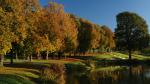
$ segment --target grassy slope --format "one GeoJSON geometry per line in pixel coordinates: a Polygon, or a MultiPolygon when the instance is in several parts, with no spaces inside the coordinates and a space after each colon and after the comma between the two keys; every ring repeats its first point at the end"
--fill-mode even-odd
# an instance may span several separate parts
{"type": "Polygon", "coordinates": [[[19,76],[10,74],[0,74],[0,84],[33,84],[35,83],[31,81],[19,76]]]}
{"type": "MultiPolygon", "coordinates": [[[[40,70],[43,66],[50,65],[52,63],[61,63],[59,64],[69,63],[69,61],[61,60],[45,60],[47,61],[43,60],[33,60],[33,62],[32,63],[26,62],[20,62],[22,61],[14,62],[16,63],[12,65],[6,64],[5,67],[0,67],[0,84],[35,84],[39,83],[40,84],[39,82],[40,70]]],[[[10,61],[9,60],[5,60],[6,63],[10,61]]]]}
{"type": "MultiPolygon", "coordinates": [[[[96,55],[96,57],[94,58],[99,59],[104,59],[108,60],[121,59],[128,59],[128,55],[126,54],[119,53],[115,52],[111,52],[113,53],[101,54],[96,55]]],[[[142,60],[150,59],[150,57],[146,56],[138,55],[133,54],[132,57],[133,59],[142,60]]]]}
{"type": "MultiPolygon", "coordinates": [[[[0,84],[34,84],[36,83],[32,81],[35,79],[38,79],[39,77],[39,70],[33,67],[35,67],[35,65],[34,64],[32,69],[30,66],[32,66],[32,64],[24,63],[17,63],[10,67],[11,66],[7,67],[1,67],[0,70],[0,84]]],[[[36,65],[38,68],[39,66],[40,65],[36,65]]]]}

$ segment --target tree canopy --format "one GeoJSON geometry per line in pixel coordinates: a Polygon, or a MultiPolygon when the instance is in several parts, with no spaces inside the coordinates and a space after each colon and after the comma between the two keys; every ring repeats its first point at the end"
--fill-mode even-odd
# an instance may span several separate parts
{"type": "Polygon", "coordinates": [[[124,12],[117,15],[117,28],[115,29],[115,33],[116,43],[118,50],[128,50],[129,54],[129,59],[131,59],[131,51],[137,50],[141,50],[143,48],[148,46],[149,39],[147,38],[149,38],[148,31],[148,26],[145,20],[141,17],[135,13],[128,12],[124,12]]]}
{"type": "Polygon", "coordinates": [[[108,49],[113,49],[115,46],[113,37],[113,33],[108,27],[95,24],[87,20],[65,12],[64,7],[62,4],[60,4],[53,2],[48,3],[48,5],[44,7],[40,6],[38,0],[0,0],[0,52],[1,56],[2,56],[8,53],[15,54],[17,58],[23,55],[26,59],[30,57],[30,62],[32,59],[32,55],[36,56],[38,59],[43,58],[41,54],[41,52],[46,52],[46,57],[44,58],[48,59],[49,54],[61,55],[67,53],[71,54],[76,53],[86,53],[91,52],[91,50],[95,51],[96,50],[100,52],[101,51],[108,51],[108,49]]]}

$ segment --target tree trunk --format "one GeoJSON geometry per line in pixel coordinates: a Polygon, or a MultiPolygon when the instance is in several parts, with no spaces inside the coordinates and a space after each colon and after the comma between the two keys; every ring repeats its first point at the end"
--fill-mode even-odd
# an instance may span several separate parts
{"type": "Polygon", "coordinates": [[[23,53],[23,60],[26,60],[26,54],[24,50],[23,53]]]}
{"type": "Polygon", "coordinates": [[[46,60],[48,60],[48,58],[49,52],[47,50],[46,55],[46,60]]]}
{"type": "Polygon", "coordinates": [[[9,55],[11,56],[10,59],[10,64],[13,64],[13,54],[9,55]]]}
{"type": "Polygon", "coordinates": [[[133,76],[132,78],[133,75],[132,72],[132,66],[129,66],[129,84],[133,84],[132,80],[133,76]]]}
{"type": "Polygon", "coordinates": [[[18,55],[16,51],[15,58],[17,62],[18,60],[18,55]]]}
{"type": "Polygon", "coordinates": [[[37,59],[40,60],[40,52],[38,51],[37,55],[37,59]]]}
{"type": "Polygon", "coordinates": [[[74,52],[74,56],[76,56],[76,52],[74,50],[73,54],[74,52]]]}
{"type": "Polygon", "coordinates": [[[58,52],[58,59],[62,59],[61,58],[62,53],[60,52],[58,52]]]}
{"type": "Polygon", "coordinates": [[[129,52],[129,60],[133,59],[132,58],[131,53],[132,55],[131,50],[130,48],[128,54],[129,52]]]}
{"type": "Polygon", "coordinates": [[[28,54],[27,59],[27,61],[30,61],[30,56],[28,54]]]}
{"type": "MultiPolygon", "coordinates": [[[[67,56],[67,55],[65,54],[64,56],[66,60],[67,56]]],[[[69,53],[69,58],[71,55],[71,53],[69,53]]]]}
{"type": "Polygon", "coordinates": [[[4,56],[2,55],[0,55],[0,66],[3,66],[4,56]]]}
{"type": "Polygon", "coordinates": [[[94,53],[95,52],[93,48],[92,50],[93,52],[91,53],[94,53]]]}
{"type": "Polygon", "coordinates": [[[29,61],[32,62],[32,55],[30,55],[30,57],[29,61]]]}

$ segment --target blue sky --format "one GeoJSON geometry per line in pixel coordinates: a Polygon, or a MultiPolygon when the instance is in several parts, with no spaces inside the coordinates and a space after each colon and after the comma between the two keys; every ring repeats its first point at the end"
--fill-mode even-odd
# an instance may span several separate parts
{"type": "MultiPolygon", "coordinates": [[[[134,12],[138,14],[144,18],[147,22],[149,26],[150,24],[150,0],[52,0],[64,5],[66,13],[67,12],[72,13],[76,15],[86,19],[94,23],[101,25],[105,25],[109,26],[114,32],[114,30],[116,27],[116,15],[121,12],[126,11],[134,12]]],[[[40,0],[40,2],[42,5],[46,5],[50,0],[40,0]]]]}

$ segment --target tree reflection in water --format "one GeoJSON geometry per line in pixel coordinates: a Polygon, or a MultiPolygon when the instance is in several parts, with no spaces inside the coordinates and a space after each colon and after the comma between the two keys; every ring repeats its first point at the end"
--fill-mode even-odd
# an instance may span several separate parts
{"type": "Polygon", "coordinates": [[[67,84],[150,84],[150,67],[144,66],[138,65],[140,66],[112,66],[104,67],[100,67],[94,70],[88,71],[84,70],[86,71],[73,71],[72,73],[68,73],[66,77],[67,84]]]}

